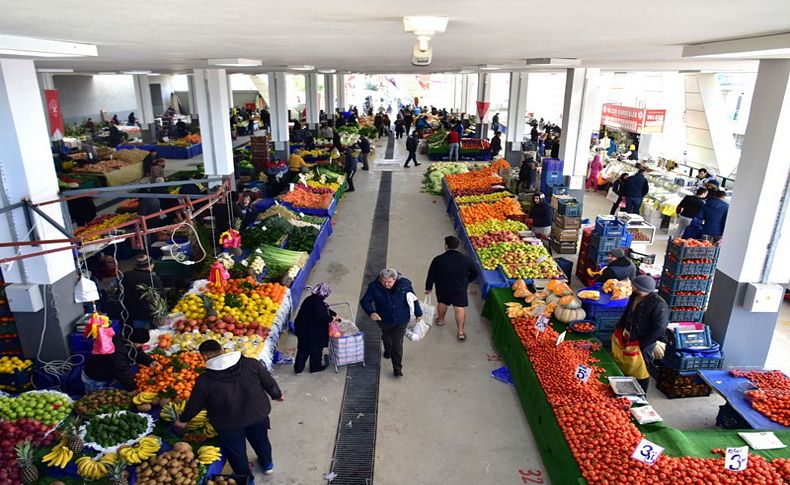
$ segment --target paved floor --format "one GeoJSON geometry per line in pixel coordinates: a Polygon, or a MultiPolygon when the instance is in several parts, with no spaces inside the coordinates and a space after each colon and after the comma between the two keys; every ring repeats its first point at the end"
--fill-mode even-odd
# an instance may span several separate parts
{"type": "MultiPolygon", "coordinates": [[[[445,327],[433,327],[422,342],[405,342],[404,379],[394,379],[387,361],[382,363],[374,483],[384,485],[443,483],[464,484],[521,484],[518,469],[544,471],[514,389],[493,379],[488,373],[501,365],[491,344],[489,323],[479,316],[482,304],[477,286],[471,286],[467,326],[468,341],[457,342],[452,318],[445,327]]],[[[383,160],[387,139],[375,143],[377,150],[370,171],[359,171],[355,178],[356,192],[345,195],[339,206],[332,235],[310,279],[311,284],[327,280],[332,286],[331,302],[349,301],[356,310],[368,244],[388,244],[388,264],[412,280],[420,294],[429,260],[442,251],[443,237],[454,233],[440,198],[419,193],[427,159],[420,154],[421,167],[402,168],[406,142],[397,140],[394,160],[383,160]],[[389,240],[369,236],[381,171],[394,171],[389,240]]],[[[295,376],[289,364],[275,367],[275,376],[286,395],[285,403],[273,403],[271,436],[277,473],[267,477],[256,471],[256,483],[277,484],[327,484],[322,476],[330,470],[336,432],[338,420],[347,370],[295,376]]],[[[713,427],[718,407],[723,401],[718,396],[670,401],[653,389],[648,398],[668,423],[679,428],[713,427]]],[[[768,363],[781,361],[778,356],[790,346],[790,305],[785,304],[768,363]]],[[[608,212],[610,204],[602,195],[588,194],[585,199],[585,218],[608,212]]],[[[280,352],[292,352],[297,340],[288,334],[282,339],[280,352]]],[[[661,265],[666,242],[659,242],[650,247],[661,265]]]]}

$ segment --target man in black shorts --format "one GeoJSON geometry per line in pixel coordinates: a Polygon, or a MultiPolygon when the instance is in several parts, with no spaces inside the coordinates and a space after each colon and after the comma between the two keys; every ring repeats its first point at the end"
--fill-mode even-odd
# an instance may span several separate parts
{"type": "Polygon", "coordinates": [[[447,236],[445,240],[445,252],[432,260],[426,279],[425,294],[431,294],[435,282],[438,305],[436,321],[437,326],[444,326],[444,318],[449,306],[453,306],[458,330],[457,338],[462,341],[466,340],[465,329],[465,309],[468,305],[468,297],[467,292],[468,284],[477,278],[478,272],[474,262],[468,257],[458,251],[459,239],[453,236],[447,236]]]}

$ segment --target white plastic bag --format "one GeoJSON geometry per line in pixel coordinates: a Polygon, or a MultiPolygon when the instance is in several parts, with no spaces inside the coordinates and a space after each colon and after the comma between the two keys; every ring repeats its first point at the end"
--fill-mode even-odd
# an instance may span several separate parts
{"type": "Polygon", "coordinates": [[[617,202],[617,201],[620,196],[617,195],[612,188],[610,188],[607,194],[606,199],[611,202],[617,202]]]}
{"type": "Polygon", "coordinates": [[[422,311],[422,319],[428,326],[432,326],[433,324],[436,313],[436,307],[433,301],[432,293],[425,296],[423,300],[420,304],[420,307],[422,311]]]}
{"type": "Polygon", "coordinates": [[[414,327],[407,328],[406,335],[407,338],[412,341],[416,341],[420,340],[425,337],[430,327],[426,324],[424,318],[414,323],[414,327]]]}

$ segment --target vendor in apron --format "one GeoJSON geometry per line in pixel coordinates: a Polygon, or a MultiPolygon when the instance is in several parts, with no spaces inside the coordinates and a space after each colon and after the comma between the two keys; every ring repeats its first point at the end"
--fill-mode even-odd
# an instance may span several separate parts
{"type": "Polygon", "coordinates": [[[625,375],[635,377],[646,392],[649,385],[649,374],[648,370],[653,364],[653,355],[657,342],[665,336],[669,317],[669,308],[664,299],[657,294],[655,281],[652,277],[645,275],[639,275],[632,282],[633,292],[630,298],[625,312],[621,318],[612,337],[612,357],[625,375]]]}

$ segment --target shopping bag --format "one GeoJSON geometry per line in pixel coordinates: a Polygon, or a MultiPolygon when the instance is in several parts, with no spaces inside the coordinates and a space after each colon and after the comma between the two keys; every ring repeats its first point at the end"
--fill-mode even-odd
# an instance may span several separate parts
{"type": "Polygon", "coordinates": [[[618,201],[619,196],[616,194],[612,188],[611,187],[608,191],[606,198],[609,201],[614,203],[618,201]]]}
{"type": "Polygon", "coordinates": [[[432,294],[430,294],[425,296],[423,300],[420,304],[420,307],[422,311],[422,321],[426,323],[429,326],[433,325],[434,320],[436,313],[436,307],[433,302],[432,294]]]}
{"type": "Polygon", "coordinates": [[[631,340],[629,332],[622,329],[617,329],[613,335],[611,341],[611,354],[613,359],[620,369],[625,375],[634,377],[637,379],[645,379],[649,377],[649,373],[640,348],[638,340],[631,340]]]}
{"type": "Polygon", "coordinates": [[[415,322],[413,327],[407,328],[406,335],[407,338],[412,341],[416,341],[420,340],[425,337],[430,327],[426,324],[424,318],[419,321],[415,322]]]}
{"type": "Polygon", "coordinates": [[[113,342],[113,337],[115,334],[114,330],[110,327],[97,327],[97,335],[94,341],[92,353],[96,355],[106,355],[114,353],[115,349],[113,342]]]}

